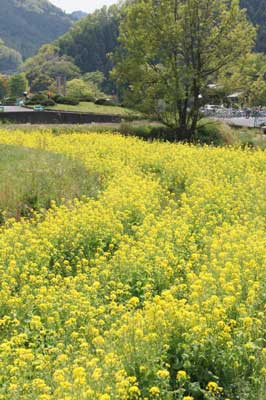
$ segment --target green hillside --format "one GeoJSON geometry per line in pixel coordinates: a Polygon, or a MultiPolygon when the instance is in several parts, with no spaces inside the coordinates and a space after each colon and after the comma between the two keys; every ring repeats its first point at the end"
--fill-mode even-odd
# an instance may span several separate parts
{"type": "Polygon", "coordinates": [[[65,34],[56,42],[60,49],[61,53],[72,57],[83,73],[99,70],[107,75],[112,66],[110,59],[107,55],[114,50],[118,43],[119,9],[116,5],[109,7],[110,8],[105,7],[83,18],[79,21],[65,34]]]}
{"type": "Polygon", "coordinates": [[[22,63],[22,58],[19,52],[6,46],[5,46],[4,42],[0,39],[0,73],[10,73],[15,72],[22,63]]]}
{"type": "Polygon", "coordinates": [[[240,3],[242,7],[247,9],[247,12],[250,19],[253,23],[253,24],[258,26],[258,35],[257,39],[256,50],[260,52],[266,52],[266,0],[240,0],[240,3]]]}
{"type": "Polygon", "coordinates": [[[71,27],[72,21],[71,17],[66,15],[63,11],[56,7],[46,0],[0,0],[0,38],[5,42],[6,46],[19,51],[24,59],[36,53],[42,44],[52,42],[65,32],[71,27]]]}

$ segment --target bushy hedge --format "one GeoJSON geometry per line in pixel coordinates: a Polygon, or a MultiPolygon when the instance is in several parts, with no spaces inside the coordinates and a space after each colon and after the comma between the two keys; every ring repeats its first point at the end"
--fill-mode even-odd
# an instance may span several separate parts
{"type": "Polygon", "coordinates": [[[10,98],[5,98],[2,103],[6,105],[14,105],[16,104],[16,100],[18,100],[14,97],[8,97],[10,98]]]}
{"type": "Polygon", "coordinates": [[[105,105],[112,106],[116,105],[111,99],[101,98],[100,98],[96,100],[95,103],[97,105],[105,105]]]}
{"type": "Polygon", "coordinates": [[[56,102],[52,99],[47,99],[39,103],[43,106],[48,107],[50,107],[56,105],[56,102]]]}
{"type": "Polygon", "coordinates": [[[35,94],[26,100],[26,105],[33,105],[40,104],[44,101],[47,100],[47,95],[40,93],[36,93],[38,94],[35,94]]]}
{"type": "Polygon", "coordinates": [[[79,98],[79,101],[82,102],[90,102],[94,103],[96,102],[96,98],[92,96],[88,95],[84,96],[83,96],[79,98]]]}
{"type": "Polygon", "coordinates": [[[206,144],[210,145],[211,144],[217,146],[225,145],[229,145],[234,143],[234,139],[233,135],[232,130],[230,126],[222,122],[218,121],[202,120],[204,121],[200,122],[196,132],[193,138],[195,142],[199,142],[201,144],[206,144]]]}
{"type": "Polygon", "coordinates": [[[79,99],[66,96],[57,96],[53,97],[53,99],[56,103],[60,104],[71,105],[78,105],[79,103],[79,99]]]}
{"type": "Polygon", "coordinates": [[[153,125],[149,124],[143,125],[134,125],[127,122],[125,122],[120,125],[118,131],[124,135],[129,135],[129,136],[133,135],[141,138],[148,139],[153,139],[173,141],[175,137],[175,133],[173,129],[167,127],[162,125],[153,125]]]}

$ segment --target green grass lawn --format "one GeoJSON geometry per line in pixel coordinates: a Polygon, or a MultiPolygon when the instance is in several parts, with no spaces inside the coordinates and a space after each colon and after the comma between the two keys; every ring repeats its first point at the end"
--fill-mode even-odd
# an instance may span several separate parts
{"type": "Polygon", "coordinates": [[[95,172],[91,172],[86,169],[80,161],[71,160],[64,155],[16,146],[4,145],[0,145],[0,224],[10,217],[18,219],[22,217],[30,217],[33,210],[37,211],[42,208],[49,209],[52,199],[60,204],[63,198],[66,201],[84,196],[89,197],[95,197],[100,189],[100,181],[99,177],[95,172]]]}
{"type": "Polygon", "coordinates": [[[75,112],[84,112],[102,114],[109,114],[123,116],[128,117],[126,116],[134,117],[134,116],[138,117],[140,114],[132,110],[125,108],[117,106],[109,106],[97,105],[91,102],[81,102],[80,104],[75,106],[69,105],[58,104],[54,106],[47,108],[54,110],[70,111],[75,112]]]}

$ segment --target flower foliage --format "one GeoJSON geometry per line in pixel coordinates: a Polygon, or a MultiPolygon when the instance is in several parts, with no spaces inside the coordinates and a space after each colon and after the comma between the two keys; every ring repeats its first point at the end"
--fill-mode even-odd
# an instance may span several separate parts
{"type": "Polygon", "coordinates": [[[265,299],[266,263],[265,231],[266,221],[265,181],[266,177],[266,154],[262,151],[155,143],[149,144],[133,138],[124,138],[118,135],[79,134],[54,136],[48,132],[25,133],[18,131],[1,131],[0,143],[16,144],[65,154],[82,162],[101,176],[102,190],[96,199],[75,200],[59,207],[54,203],[49,211],[37,214],[30,220],[9,220],[0,229],[0,400],[7,400],[176,400],[263,399],[266,387],[265,299]]]}

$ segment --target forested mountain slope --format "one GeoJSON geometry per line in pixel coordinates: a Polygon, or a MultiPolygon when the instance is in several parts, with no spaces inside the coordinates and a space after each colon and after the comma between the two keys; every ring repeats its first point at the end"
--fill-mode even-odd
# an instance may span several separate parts
{"type": "Polygon", "coordinates": [[[69,14],[72,19],[76,21],[79,20],[84,17],[88,15],[87,13],[79,10],[77,11],[75,11],[70,14],[69,14]]]}
{"type": "Polygon", "coordinates": [[[99,70],[106,75],[111,67],[111,62],[108,56],[109,53],[113,51],[118,44],[119,9],[115,5],[108,8],[104,7],[82,19],[78,22],[65,34],[56,42],[60,49],[61,53],[72,57],[82,72],[87,72],[99,70]]]}
{"type": "Polygon", "coordinates": [[[0,37],[8,47],[18,50],[24,59],[36,53],[42,44],[52,42],[69,29],[73,23],[71,17],[67,15],[61,10],[53,5],[48,0],[0,0],[0,37]]]}
{"type": "Polygon", "coordinates": [[[266,0],[240,0],[240,3],[242,7],[247,9],[247,12],[250,19],[253,23],[254,25],[258,25],[258,34],[257,41],[256,50],[260,52],[266,52],[266,0]]]}

